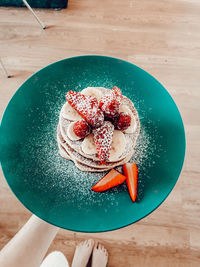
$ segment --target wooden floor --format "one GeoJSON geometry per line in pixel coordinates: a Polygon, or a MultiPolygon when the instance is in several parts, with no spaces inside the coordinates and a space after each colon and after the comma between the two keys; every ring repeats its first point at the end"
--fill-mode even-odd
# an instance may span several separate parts
{"type": "MultiPolygon", "coordinates": [[[[160,80],[170,93],[176,102],[180,110],[184,121],[187,138],[187,151],[184,167],[180,178],[175,188],[163,205],[149,216],[136,224],[117,231],[98,234],[77,234],[77,242],[91,236],[99,240],[107,247],[110,256],[108,267],[134,267],[167,266],[196,267],[200,265],[200,125],[200,2],[196,0],[139,0],[107,0],[103,1],[93,0],[70,0],[68,9],[60,11],[37,10],[38,15],[48,26],[45,31],[40,28],[28,10],[15,8],[0,8],[0,55],[8,71],[13,77],[7,80],[0,71],[0,113],[1,117],[9,100],[18,87],[34,72],[48,64],[61,59],[77,55],[96,54],[112,56],[127,60],[145,69],[160,80]]],[[[0,176],[0,249],[15,234],[31,215],[14,196],[4,180],[1,171],[0,176]]],[[[76,242],[72,232],[61,230],[48,251],[61,250],[67,257],[71,261],[76,242]]]]}

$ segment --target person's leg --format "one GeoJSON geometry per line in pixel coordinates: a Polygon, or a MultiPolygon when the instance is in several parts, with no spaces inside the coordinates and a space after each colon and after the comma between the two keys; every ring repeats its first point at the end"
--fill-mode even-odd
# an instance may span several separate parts
{"type": "Polygon", "coordinates": [[[104,246],[98,243],[96,244],[95,245],[93,250],[92,261],[92,267],[106,267],[108,260],[108,255],[107,251],[104,247],[104,246]]]}
{"type": "Polygon", "coordinates": [[[81,244],[77,245],[74,256],[72,263],[72,267],[86,267],[92,252],[94,245],[94,241],[92,239],[79,243],[81,244]]]}
{"type": "Polygon", "coordinates": [[[44,221],[33,215],[29,220],[23,227],[4,248],[0,251],[0,266],[9,267],[37,267],[39,266],[56,234],[57,234],[58,228],[54,226],[49,224],[44,221]]]}

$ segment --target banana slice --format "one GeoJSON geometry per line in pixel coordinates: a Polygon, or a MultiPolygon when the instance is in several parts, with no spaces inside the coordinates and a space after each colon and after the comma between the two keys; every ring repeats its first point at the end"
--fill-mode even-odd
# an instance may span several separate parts
{"type": "Polygon", "coordinates": [[[121,105],[119,111],[120,112],[124,112],[128,113],[131,117],[131,124],[127,129],[122,132],[126,133],[134,133],[136,129],[137,126],[135,118],[132,112],[128,106],[126,105],[121,105]]]}
{"type": "Polygon", "coordinates": [[[76,141],[82,139],[75,134],[73,129],[75,122],[71,122],[68,127],[67,130],[67,135],[69,138],[70,139],[73,141],[76,141]]]}
{"type": "Polygon", "coordinates": [[[111,162],[118,161],[120,157],[123,153],[125,150],[126,144],[126,140],[125,136],[122,132],[118,130],[114,130],[113,137],[112,141],[110,154],[109,161],[111,162]]]}
{"type": "Polygon", "coordinates": [[[97,88],[99,87],[88,87],[84,89],[81,91],[82,94],[90,96],[93,96],[97,98],[97,100],[101,100],[99,99],[101,98],[103,94],[101,90],[99,89],[97,88]]]}
{"type": "Polygon", "coordinates": [[[89,154],[90,155],[95,154],[97,153],[96,148],[94,141],[94,136],[93,134],[89,134],[89,135],[85,137],[83,141],[81,146],[82,150],[85,154],[89,154]]]}
{"type": "Polygon", "coordinates": [[[82,119],[82,118],[76,110],[75,110],[68,102],[63,105],[65,106],[63,106],[61,111],[62,117],[71,121],[76,121],[82,119]]]}

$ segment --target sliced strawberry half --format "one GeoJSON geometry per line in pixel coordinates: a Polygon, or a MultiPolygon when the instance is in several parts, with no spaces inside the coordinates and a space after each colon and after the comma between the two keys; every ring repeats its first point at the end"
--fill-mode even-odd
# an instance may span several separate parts
{"type": "Polygon", "coordinates": [[[122,94],[120,89],[117,87],[113,87],[113,88],[109,93],[104,95],[101,99],[99,105],[99,107],[103,110],[105,117],[110,118],[115,118],[119,113],[119,109],[121,102],[122,98],[122,94]]]}
{"type": "Polygon", "coordinates": [[[135,202],[137,195],[137,191],[138,173],[138,169],[136,164],[134,163],[125,163],[123,166],[123,170],[125,175],[127,179],[126,181],[130,196],[133,202],[135,202]]]}
{"type": "Polygon", "coordinates": [[[123,183],[126,179],[126,177],[114,169],[113,169],[108,173],[101,179],[92,187],[92,190],[96,192],[100,192],[105,191],[111,188],[123,183]]]}
{"type": "Polygon", "coordinates": [[[98,127],[102,125],[104,120],[104,115],[100,108],[98,106],[98,102],[96,98],[91,96],[87,96],[73,91],[69,91],[66,95],[66,98],[68,102],[81,116],[83,118],[93,127],[98,127]]]}
{"type": "Polygon", "coordinates": [[[112,123],[108,121],[105,121],[103,125],[100,127],[94,130],[93,129],[94,136],[94,140],[96,147],[98,156],[102,164],[106,164],[104,163],[109,159],[111,147],[112,140],[114,129],[114,127],[112,123]]]}

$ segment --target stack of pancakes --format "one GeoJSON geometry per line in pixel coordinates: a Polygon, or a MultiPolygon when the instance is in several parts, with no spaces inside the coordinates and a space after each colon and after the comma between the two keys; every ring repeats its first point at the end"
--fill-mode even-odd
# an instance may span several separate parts
{"type": "MultiPolygon", "coordinates": [[[[118,152],[118,157],[112,157],[109,161],[104,164],[101,163],[98,157],[97,152],[87,154],[85,149],[83,149],[84,139],[75,140],[71,140],[69,134],[68,127],[75,121],[81,119],[77,112],[77,119],[74,115],[76,111],[73,111],[73,116],[69,117],[69,113],[66,117],[66,104],[62,107],[59,118],[59,122],[57,130],[57,139],[60,155],[66,159],[74,161],[75,165],[82,171],[95,172],[100,172],[108,170],[121,165],[129,161],[133,155],[136,142],[140,129],[140,124],[137,112],[131,100],[124,96],[123,95],[121,106],[128,107],[132,114],[131,114],[134,125],[134,130],[130,131],[123,131],[123,140],[125,140],[125,143],[122,148],[121,153],[119,153],[120,145],[120,140],[113,142],[114,145],[119,147],[112,147],[114,151],[117,148],[118,152]]],[[[82,93],[94,96],[97,91],[98,95],[102,95],[106,94],[111,90],[101,87],[90,87],[83,90],[82,93]]],[[[93,135],[91,132],[91,137],[93,135]]]]}

